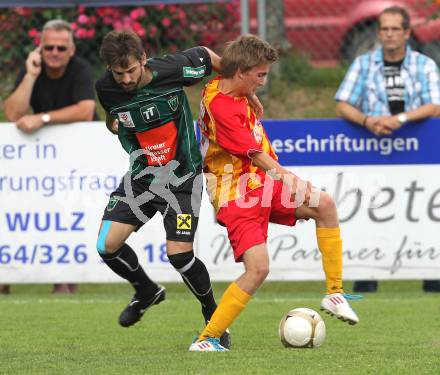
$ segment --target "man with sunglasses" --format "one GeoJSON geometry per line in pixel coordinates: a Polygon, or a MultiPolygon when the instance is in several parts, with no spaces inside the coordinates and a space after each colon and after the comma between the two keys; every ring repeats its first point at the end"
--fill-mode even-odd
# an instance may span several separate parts
{"type": "MultiPolygon", "coordinates": [[[[56,19],[47,22],[43,28],[41,38],[41,45],[29,54],[24,69],[20,72],[13,92],[4,102],[5,113],[8,120],[16,123],[17,128],[26,133],[31,133],[48,124],[57,124],[84,121],[98,120],[95,110],[94,82],[89,63],[76,56],[72,30],[70,24],[63,20],[56,19]],[[33,114],[28,113],[31,106],[33,110],[33,114]]],[[[76,284],[54,284],[53,293],[74,293],[76,289],[76,284]]],[[[6,294],[10,292],[10,285],[0,285],[0,294],[6,294]]]]}
{"type": "MultiPolygon", "coordinates": [[[[411,32],[409,15],[405,9],[397,6],[393,6],[383,10],[378,19],[378,36],[381,46],[375,50],[362,55],[355,59],[344,79],[335,96],[337,102],[336,111],[338,116],[363,127],[377,136],[389,136],[409,121],[419,121],[434,116],[440,116],[440,77],[438,68],[435,62],[426,56],[411,49],[408,43],[411,32]]],[[[377,281],[371,280],[354,282],[354,292],[377,292],[377,281]]],[[[424,280],[423,289],[427,292],[440,292],[440,280],[424,280]]]]}
{"type": "Polygon", "coordinates": [[[13,92],[6,100],[4,104],[7,119],[16,123],[17,127],[24,132],[31,133],[48,124],[73,123],[71,122],[98,120],[95,109],[94,83],[90,66],[86,61],[76,56],[72,28],[65,20],[55,19],[47,22],[43,27],[40,46],[28,54],[25,67],[20,73],[13,92]],[[33,114],[29,114],[29,107],[33,108],[33,114]]]}

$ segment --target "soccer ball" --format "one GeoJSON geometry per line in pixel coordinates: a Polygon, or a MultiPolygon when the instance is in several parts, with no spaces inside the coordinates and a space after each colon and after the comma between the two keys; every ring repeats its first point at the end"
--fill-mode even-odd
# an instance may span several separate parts
{"type": "Polygon", "coordinates": [[[279,336],[282,342],[285,347],[304,348],[312,348],[321,346],[325,339],[326,331],[324,322],[317,312],[308,308],[296,308],[284,315],[279,324],[279,336]]]}

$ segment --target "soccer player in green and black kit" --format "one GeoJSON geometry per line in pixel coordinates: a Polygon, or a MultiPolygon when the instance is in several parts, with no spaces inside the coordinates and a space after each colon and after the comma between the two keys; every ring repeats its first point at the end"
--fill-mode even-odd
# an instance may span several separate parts
{"type": "MultiPolygon", "coordinates": [[[[185,283],[200,302],[205,321],[209,321],[216,307],[209,276],[206,267],[193,253],[193,240],[197,226],[203,186],[202,182],[201,157],[196,140],[191,112],[183,88],[196,83],[219,67],[219,56],[204,47],[195,47],[179,53],[167,55],[162,58],[147,58],[140,39],[136,34],[126,31],[112,31],[104,38],[100,52],[107,69],[96,85],[98,97],[107,114],[106,123],[110,131],[117,134],[122,146],[130,156],[130,169],[119,186],[112,194],[104,213],[98,238],[97,249],[104,262],[117,274],[131,283],[135,290],[134,297],[119,317],[119,323],[125,327],[135,324],[149,307],[164,300],[165,288],[151,280],[140,265],[133,249],[125,242],[132,232],[138,230],[158,211],[162,214],[166,235],[167,254],[170,262],[181,275],[185,283]]],[[[222,337],[223,345],[230,346],[228,333],[222,337]]]]}

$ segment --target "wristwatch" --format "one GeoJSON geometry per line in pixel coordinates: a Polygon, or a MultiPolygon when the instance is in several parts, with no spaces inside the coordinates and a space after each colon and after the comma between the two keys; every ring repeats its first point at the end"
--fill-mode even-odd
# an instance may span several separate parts
{"type": "Polygon", "coordinates": [[[46,113],[44,113],[41,117],[43,124],[48,124],[50,122],[51,118],[50,114],[46,113]]]}
{"type": "Polygon", "coordinates": [[[401,113],[397,115],[397,118],[400,124],[401,125],[405,124],[408,120],[408,118],[406,114],[405,113],[401,113]]]}

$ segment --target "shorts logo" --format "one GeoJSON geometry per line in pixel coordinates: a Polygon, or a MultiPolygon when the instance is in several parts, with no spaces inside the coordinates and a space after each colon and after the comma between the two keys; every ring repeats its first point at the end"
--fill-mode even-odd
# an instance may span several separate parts
{"type": "Polygon", "coordinates": [[[108,203],[107,207],[107,211],[112,211],[116,206],[119,201],[119,197],[118,196],[115,196],[111,197],[108,203]]]}
{"type": "Polygon", "coordinates": [[[180,214],[178,215],[177,216],[177,229],[182,229],[184,230],[189,229],[190,231],[191,227],[191,218],[192,218],[191,214],[180,214]]]}
{"type": "Polygon", "coordinates": [[[183,77],[188,78],[202,78],[205,76],[205,72],[206,68],[203,64],[203,66],[197,67],[183,67],[183,77]]]}
{"type": "Polygon", "coordinates": [[[174,96],[168,100],[168,104],[172,111],[175,112],[177,110],[179,102],[179,100],[177,96],[174,96]]]}
{"type": "Polygon", "coordinates": [[[135,125],[132,119],[130,112],[120,112],[122,113],[118,113],[119,121],[122,122],[123,126],[129,128],[134,128],[135,126],[135,125]]]}
{"type": "Polygon", "coordinates": [[[160,119],[160,114],[156,104],[152,103],[154,104],[149,104],[142,107],[140,109],[141,114],[145,122],[149,123],[157,120],[160,119]]]}

